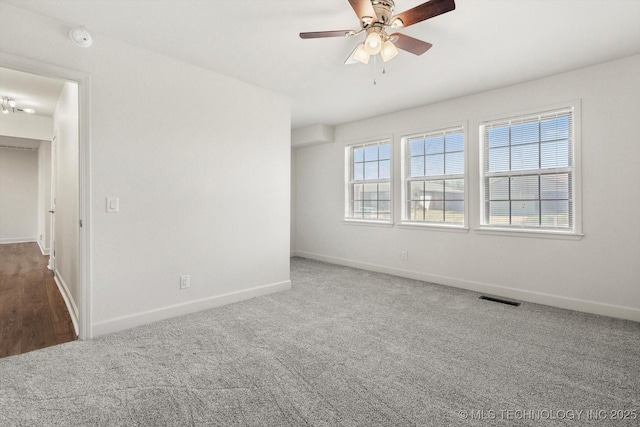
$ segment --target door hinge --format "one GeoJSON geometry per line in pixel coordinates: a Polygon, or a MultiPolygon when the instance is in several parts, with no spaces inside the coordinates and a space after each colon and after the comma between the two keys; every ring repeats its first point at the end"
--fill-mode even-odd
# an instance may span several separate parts
{"type": "Polygon", "coordinates": [[[83,222],[81,219],[79,222],[80,227],[83,227],[83,222]]]}

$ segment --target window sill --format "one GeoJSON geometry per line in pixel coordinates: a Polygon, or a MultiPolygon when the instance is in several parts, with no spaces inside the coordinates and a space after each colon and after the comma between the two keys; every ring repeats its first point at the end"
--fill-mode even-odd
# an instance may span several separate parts
{"type": "Polygon", "coordinates": [[[394,226],[393,222],[385,221],[374,220],[354,219],[343,219],[343,224],[362,226],[368,226],[385,227],[390,228],[394,226]]]}
{"type": "Polygon", "coordinates": [[[522,229],[491,228],[490,228],[488,227],[482,227],[473,230],[479,234],[519,237],[552,239],[569,240],[580,241],[584,235],[580,233],[569,231],[542,230],[522,229]]]}
{"type": "Polygon", "coordinates": [[[396,225],[399,228],[421,230],[451,232],[464,233],[468,233],[470,228],[460,225],[449,225],[445,224],[425,223],[402,222],[396,225]]]}

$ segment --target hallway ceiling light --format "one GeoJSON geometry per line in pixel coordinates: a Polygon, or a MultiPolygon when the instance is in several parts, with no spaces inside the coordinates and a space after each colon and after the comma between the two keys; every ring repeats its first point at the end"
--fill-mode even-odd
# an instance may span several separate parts
{"type": "Polygon", "coordinates": [[[20,112],[30,114],[35,114],[35,110],[30,108],[18,108],[15,99],[11,97],[7,96],[2,96],[2,101],[0,107],[2,114],[6,114],[20,112]]]}

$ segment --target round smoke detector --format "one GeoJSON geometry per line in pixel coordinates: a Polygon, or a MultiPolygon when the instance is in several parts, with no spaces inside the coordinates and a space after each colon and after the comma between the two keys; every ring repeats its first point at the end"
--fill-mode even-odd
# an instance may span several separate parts
{"type": "Polygon", "coordinates": [[[72,41],[79,46],[84,47],[88,47],[92,45],[92,37],[84,27],[78,27],[70,30],[69,36],[72,41]]]}

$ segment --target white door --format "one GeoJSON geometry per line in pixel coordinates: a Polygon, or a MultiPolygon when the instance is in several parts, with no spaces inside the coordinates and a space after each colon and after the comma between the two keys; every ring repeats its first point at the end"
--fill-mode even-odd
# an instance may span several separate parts
{"type": "Polygon", "coordinates": [[[51,149],[51,209],[49,210],[50,216],[50,256],[48,268],[52,271],[55,271],[55,256],[56,252],[55,237],[55,219],[56,199],[55,188],[57,165],[56,157],[57,147],[56,135],[55,134],[52,140],[51,149]]]}

